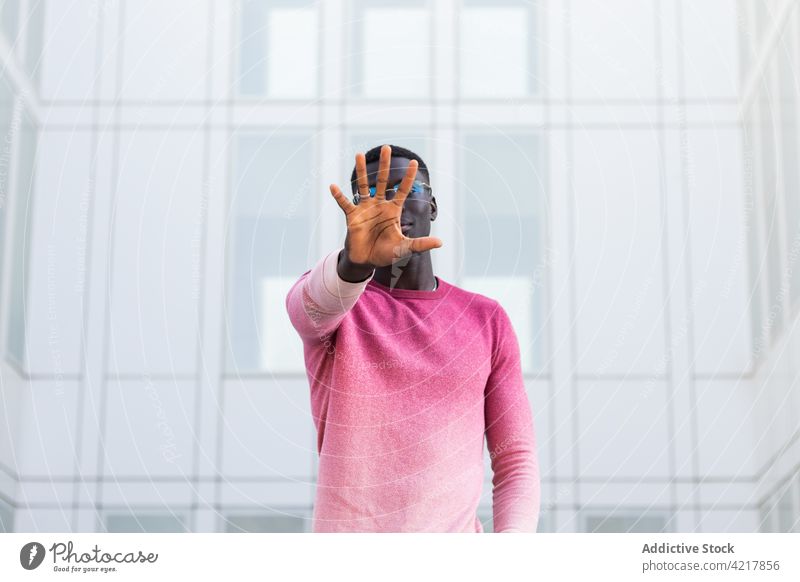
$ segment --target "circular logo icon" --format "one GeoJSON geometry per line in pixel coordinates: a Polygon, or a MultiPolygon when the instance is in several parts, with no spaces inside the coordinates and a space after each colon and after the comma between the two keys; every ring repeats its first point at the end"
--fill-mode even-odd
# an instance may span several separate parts
{"type": "Polygon", "coordinates": [[[32,570],[38,567],[43,561],[45,557],[45,549],[43,545],[37,542],[29,542],[23,546],[20,552],[20,562],[23,568],[27,570],[32,570]]]}

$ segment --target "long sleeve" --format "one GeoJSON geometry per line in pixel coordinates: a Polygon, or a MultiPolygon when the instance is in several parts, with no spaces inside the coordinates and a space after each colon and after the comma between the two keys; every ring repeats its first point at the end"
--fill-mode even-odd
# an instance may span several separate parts
{"type": "Polygon", "coordinates": [[[492,367],[485,389],[484,409],[485,417],[485,432],[493,474],[493,515],[495,532],[536,532],[540,508],[540,481],[533,418],[522,375],[518,340],[506,311],[499,304],[495,313],[496,331],[496,343],[492,359],[492,367]]]}
{"type": "Polygon", "coordinates": [[[328,335],[335,331],[348,312],[355,304],[374,275],[374,271],[365,281],[353,283],[340,278],[337,271],[338,257],[341,249],[337,249],[319,260],[313,268],[302,275],[289,291],[286,298],[286,307],[291,323],[304,341],[325,341],[328,335]]]}

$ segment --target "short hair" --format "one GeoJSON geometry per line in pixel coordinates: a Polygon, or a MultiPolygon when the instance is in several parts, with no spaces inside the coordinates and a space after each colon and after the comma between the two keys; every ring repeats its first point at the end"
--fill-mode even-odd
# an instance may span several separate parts
{"type": "MultiPolygon", "coordinates": [[[[391,148],[392,157],[400,157],[418,161],[418,172],[423,171],[430,184],[430,175],[427,166],[420,156],[408,149],[398,146],[389,144],[391,148]]],[[[374,162],[379,161],[382,144],[372,148],[365,153],[365,163],[368,164],[374,162]]],[[[354,193],[357,189],[357,173],[355,165],[351,175],[351,189],[354,193]]]]}

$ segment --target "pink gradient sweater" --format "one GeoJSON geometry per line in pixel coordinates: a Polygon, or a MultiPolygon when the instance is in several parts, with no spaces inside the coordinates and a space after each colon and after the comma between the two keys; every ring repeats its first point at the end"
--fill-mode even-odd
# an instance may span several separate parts
{"type": "Polygon", "coordinates": [[[494,531],[498,532],[536,532],[540,506],[540,484],[532,413],[523,383],[517,338],[506,312],[496,301],[451,285],[437,277],[439,287],[433,291],[391,289],[370,278],[361,283],[349,283],[337,276],[338,249],[324,257],[292,286],[285,301],[290,320],[302,339],[319,455],[319,471],[312,528],[314,532],[484,532],[476,514],[484,478],[484,435],[488,447],[493,474],[492,487],[494,531]]]}

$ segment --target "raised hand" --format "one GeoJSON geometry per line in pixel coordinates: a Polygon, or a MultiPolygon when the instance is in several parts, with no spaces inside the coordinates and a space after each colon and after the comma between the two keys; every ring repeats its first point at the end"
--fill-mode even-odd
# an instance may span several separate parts
{"type": "Polygon", "coordinates": [[[331,193],[346,216],[347,228],[345,247],[346,259],[351,263],[369,269],[387,266],[398,260],[415,252],[422,252],[441,247],[442,243],[440,239],[429,236],[410,239],[401,232],[400,220],[404,202],[413,184],[419,163],[415,160],[411,160],[395,196],[388,201],[385,196],[386,187],[391,165],[391,147],[385,144],[381,149],[375,196],[370,197],[365,156],[359,152],[356,156],[357,183],[359,194],[359,203],[355,204],[345,196],[336,184],[330,184],[331,193]]]}

